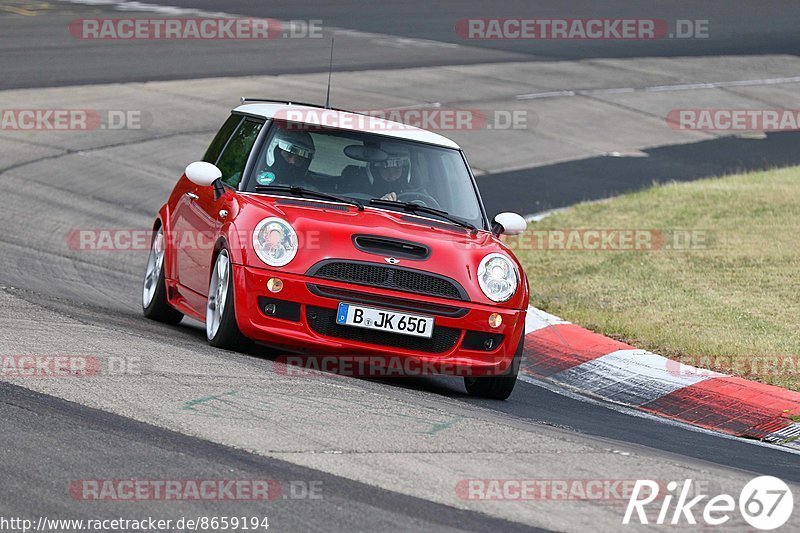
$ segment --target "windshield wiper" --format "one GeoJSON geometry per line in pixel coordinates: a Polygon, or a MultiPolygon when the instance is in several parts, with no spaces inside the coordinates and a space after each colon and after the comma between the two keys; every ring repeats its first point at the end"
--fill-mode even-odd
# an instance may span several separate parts
{"type": "Polygon", "coordinates": [[[255,191],[260,192],[280,192],[289,193],[296,196],[307,197],[312,197],[320,199],[324,199],[353,205],[357,207],[359,211],[364,211],[364,205],[359,201],[354,199],[314,190],[299,186],[275,185],[255,185],[255,191]]]}
{"type": "Polygon", "coordinates": [[[404,210],[415,214],[422,213],[437,216],[465,228],[469,229],[473,232],[477,232],[477,228],[472,224],[445,211],[437,209],[411,202],[405,202],[372,198],[369,203],[371,205],[394,207],[398,207],[404,210]]]}

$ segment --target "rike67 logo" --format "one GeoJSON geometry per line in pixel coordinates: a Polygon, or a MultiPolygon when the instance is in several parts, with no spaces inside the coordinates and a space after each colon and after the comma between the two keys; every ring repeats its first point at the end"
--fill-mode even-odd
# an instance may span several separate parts
{"type": "Polygon", "coordinates": [[[722,494],[712,497],[708,495],[693,493],[692,479],[686,479],[681,486],[677,481],[670,481],[666,486],[666,493],[661,495],[662,484],[652,480],[637,480],[629,500],[622,523],[626,525],[637,519],[640,524],[654,523],[660,525],[697,524],[698,520],[695,514],[699,514],[703,522],[710,526],[721,526],[727,523],[734,517],[737,510],[744,520],[752,527],[759,530],[773,530],[785,524],[789,519],[793,510],[793,495],[787,484],[778,478],[770,476],[760,476],[749,481],[743,488],[738,497],[738,503],[732,495],[722,494]],[[652,519],[657,509],[657,517],[652,519]]]}

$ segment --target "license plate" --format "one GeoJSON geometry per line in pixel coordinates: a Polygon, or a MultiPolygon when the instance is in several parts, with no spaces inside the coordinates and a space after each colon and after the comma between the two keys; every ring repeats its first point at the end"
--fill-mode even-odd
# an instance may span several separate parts
{"type": "Polygon", "coordinates": [[[339,303],[336,322],[341,325],[345,325],[426,338],[430,338],[433,332],[434,322],[433,317],[414,315],[387,310],[360,306],[346,303],[339,303]]]}

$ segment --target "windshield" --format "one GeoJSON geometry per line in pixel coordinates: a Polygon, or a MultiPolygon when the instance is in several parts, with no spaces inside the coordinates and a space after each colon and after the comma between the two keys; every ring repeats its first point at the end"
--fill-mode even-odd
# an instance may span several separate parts
{"type": "Polygon", "coordinates": [[[264,187],[273,185],[296,186],[355,199],[368,203],[372,198],[415,203],[443,211],[481,228],[485,226],[478,199],[466,163],[458,150],[450,149],[373,134],[286,123],[275,123],[262,147],[246,190],[252,192],[265,191],[264,187]]]}

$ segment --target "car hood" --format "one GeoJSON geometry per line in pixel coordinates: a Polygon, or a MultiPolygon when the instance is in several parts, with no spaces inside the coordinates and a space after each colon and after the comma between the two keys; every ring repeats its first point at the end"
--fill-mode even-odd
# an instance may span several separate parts
{"type": "MultiPolygon", "coordinates": [[[[289,222],[298,234],[299,250],[294,260],[280,269],[297,274],[304,274],[321,261],[333,259],[368,262],[384,265],[394,264],[398,267],[424,271],[453,279],[465,289],[470,300],[475,302],[490,303],[479,287],[476,277],[476,270],[481,259],[490,253],[503,253],[514,261],[520,273],[520,288],[516,296],[525,293],[524,304],[515,297],[503,305],[519,308],[527,306],[527,284],[521,267],[511,251],[497,238],[488,231],[473,232],[446,222],[395,211],[366,207],[363,212],[350,205],[320,201],[249,194],[237,195],[239,202],[236,224],[239,235],[247,235],[264,217],[277,216],[289,222]],[[377,237],[391,242],[410,243],[430,251],[424,256],[405,256],[401,253],[384,252],[383,248],[358,246],[356,237],[362,236],[377,237]]],[[[252,266],[267,267],[251,250],[243,261],[252,266]]],[[[253,244],[244,243],[244,250],[248,250],[253,244]]]]}

